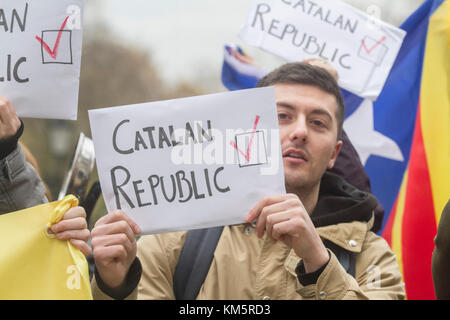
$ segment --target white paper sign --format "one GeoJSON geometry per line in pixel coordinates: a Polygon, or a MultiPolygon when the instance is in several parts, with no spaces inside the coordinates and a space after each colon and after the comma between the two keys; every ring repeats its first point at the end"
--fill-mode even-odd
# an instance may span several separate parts
{"type": "Polygon", "coordinates": [[[317,0],[256,0],[251,9],[247,20],[240,33],[240,37],[249,44],[259,47],[290,61],[302,61],[307,59],[316,58],[327,60],[338,72],[340,86],[362,97],[375,100],[381,92],[390,71],[401,47],[406,32],[398,28],[376,19],[361,11],[341,1],[317,0]]]}
{"type": "Polygon", "coordinates": [[[62,119],[76,120],[77,116],[78,98],[82,43],[82,24],[83,0],[1,0],[0,5],[0,94],[6,96],[12,103],[18,115],[24,117],[62,119]]]}
{"type": "Polygon", "coordinates": [[[263,196],[285,193],[284,176],[274,92],[273,87],[267,87],[181,99],[102,109],[90,110],[89,115],[96,156],[97,165],[103,196],[109,212],[120,208],[139,224],[145,234],[194,229],[243,223],[248,212],[263,196]]]}

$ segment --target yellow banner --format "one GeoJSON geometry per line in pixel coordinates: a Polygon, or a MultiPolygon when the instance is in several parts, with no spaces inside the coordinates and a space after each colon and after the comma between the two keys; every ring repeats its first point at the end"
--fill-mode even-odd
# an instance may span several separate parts
{"type": "Polygon", "coordinates": [[[67,210],[78,204],[78,200],[73,196],[68,196],[61,200],[0,216],[0,240],[1,244],[0,257],[0,299],[29,299],[35,300],[62,299],[66,300],[85,299],[92,299],[87,262],[83,254],[68,241],[58,240],[54,235],[47,232],[49,227],[61,220],[67,210]]]}

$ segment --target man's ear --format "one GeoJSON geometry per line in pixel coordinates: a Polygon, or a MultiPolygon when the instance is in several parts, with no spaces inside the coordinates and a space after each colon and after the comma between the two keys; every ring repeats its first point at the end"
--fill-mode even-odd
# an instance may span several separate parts
{"type": "Polygon", "coordinates": [[[332,154],[327,167],[328,169],[332,169],[335,163],[340,151],[343,144],[343,142],[342,140],[338,140],[332,154]]]}

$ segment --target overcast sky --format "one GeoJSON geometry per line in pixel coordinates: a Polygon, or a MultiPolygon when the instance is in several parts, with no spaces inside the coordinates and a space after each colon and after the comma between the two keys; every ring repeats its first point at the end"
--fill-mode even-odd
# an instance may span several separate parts
{"type": "MultiPolygon", "coordinates": [[[[211,75],[217,72],[217,82],[209,85],[216,86],[220,85],[220,73],[223,56],[223,44],[236,43],[243,47],[245,51],[252,55],[267,71],[281,64],[282,60],[245,44],[237,35],[248,14],[253,0],[96,0],[87,0],[85,15],[86,28],[94,20],[101,19],[108,25],[117,40],[129,45],[136,46],[152,52],[154,61],[159,69],[164,80],[172,84],[178,80],[199,81],[211,80],[211,75]]],[[[358,8],[371,14],[378,14],[382,20],[397,25],[404,21],[424,0],[344,0],[358,8]]]]}

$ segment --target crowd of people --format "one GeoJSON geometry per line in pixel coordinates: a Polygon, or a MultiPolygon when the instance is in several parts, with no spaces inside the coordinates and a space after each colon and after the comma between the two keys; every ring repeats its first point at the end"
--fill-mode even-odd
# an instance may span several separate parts
{"type": "MultiPolygon", "coordinates": [[[[345,107],[335,72],[325,63],[287,63],[272,71],[258,82],[257,87],[274,86],[284,168],[286,194],[268,195],[260,200],[247,215],[246,223],[218,228],[142,236],[136,240],[142,229],[122,210],[105,213],[89,231],[84,207],[76,207],[68,210],[60,222],[52,226],[51,230],[59,240],[68,240],[87,257],[91,255],[96,263],[92,284],[93,298],[134,299],[322,299],[405,299],[405,290],[401,273],[395,255],[385,240],[376,234],[382,219],[383,210],[376,198],[370,192],[370,182],[351,143],[343,130],[345,107]],[[179,280],[178,275],[194,268],[188,258],[194,252],[206,271],[203,276],[179,280]],[[203,232],[203,240],[213,249],[195,253],[192,243],[193,232],[203,232]]],[[[18,141],[25,127],[6,97],[0,97],[0,215],[47,202],[49,198],[35,160],[25,146],[18,141]]],[[[449,299],[450,283],[446,272],[449,268],[449,226],[450,205],[446,206],[440,222],[433,259],[433,272],[437,297],[449,299]]]]}

